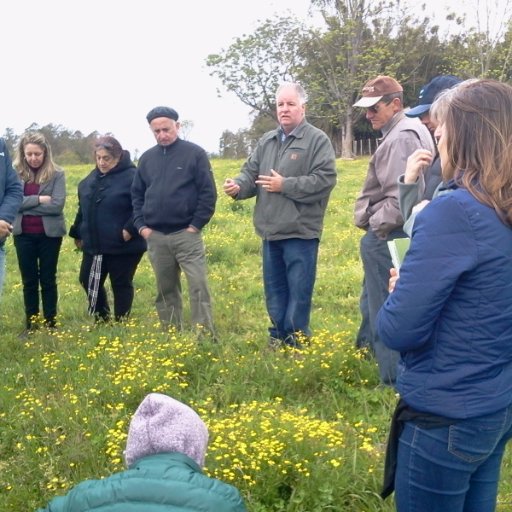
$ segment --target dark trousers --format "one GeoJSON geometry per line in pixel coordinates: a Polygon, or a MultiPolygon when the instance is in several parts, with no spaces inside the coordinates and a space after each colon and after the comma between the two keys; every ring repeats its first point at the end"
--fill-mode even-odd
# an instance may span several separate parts
{"type": "Polygon", "coordinates": [[[361,316],[361,322],[356,339],[356,348],[361,349],[367,349],[371,352],[373,351],[372,340],[372,333],[370,324],[368,295],[364,278],[363,281],[359,305],[361,316]]]}
{"type": "Polygon", "coordinates": [[[56,277],[59,254],[62,241],[62,237],[49,237],[44,234],[22,234],[14,236],[14,240],[23,286],[23,293],[27,326],[30,327],[30,320],[39,314],[39,287],[41,291],[43,313],[46,323],[53,326],[56,319],[58,295],[56,277]]]}
{"type": "Polygon", "coordinates": [[[387,244],[387,240],[404,237],[404,233],[401,229],[390,232],[386,240],[378,238],[373,231],[368,230],[362,238],[360,244],[360,250],[364,271],[364,287],[362,291],[360,306],[362,317],[359,338],[370,336],[369,343],[371,350],[375,355],[379,368],[381,382],[388,385],[394,385],[396,379],[397,365],[399,358],[399,352],[390,349],[382,343],[377,333],[375,324],[378,311],[384,303],[388,295],[389,270],[393,265],[387,244]]]}
{"type": "MultiPolygon", "coordinates": [[[[133,279],[138,265],[142,257],[143,253],[130,254],[114,255],[104,254],[102,260],[101,273],[97,299],[93,313],[100,319],[107,320],[110,318],[110,309],[106,290],[104,284],[108,275],[109,277],[114,300],[114,312],[115,320],[119,320],[129,315],[132,306],[134,295],[133,279]]],[[[85,252],[83,254],[79,277],[80,283],[87,293],[89,282],[89,278],[94,256],[85,252]]]]}

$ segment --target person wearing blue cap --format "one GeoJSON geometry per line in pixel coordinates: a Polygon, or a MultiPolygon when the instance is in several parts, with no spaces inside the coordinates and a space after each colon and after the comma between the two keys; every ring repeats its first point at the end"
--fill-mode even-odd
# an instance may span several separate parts
{"type": "MultiPolygon", "coordinates": [[[[404,221],[404,230],[410,237],[414,220],[413,208],[418,205],[415,211],[419,209],[432,199],[436,190],[442,181],[440,160],[437,151],[433,153],[425,149],[418,149],[410,155],[405,172],[398,180],[399,192],[399,203],[404,221]]],[[[435,118],[430,115],[430,109],[435,99],[440,93],[461,83],[461,79],[452,75],[438,75],[421,88],[418,99],[418,104],[404,113],[408,118],[418,118],[428,129],[433,137],[437,126],[435,118]]]]}

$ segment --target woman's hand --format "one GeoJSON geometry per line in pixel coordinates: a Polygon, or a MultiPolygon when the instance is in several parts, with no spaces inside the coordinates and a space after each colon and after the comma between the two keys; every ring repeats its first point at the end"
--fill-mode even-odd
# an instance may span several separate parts
{"type": "Polygon", "coordinates": [[[122,232],[122,236],[125,242],[129,241],[132,237],[132,235],[125,229],[123,229],[122,232]]]}
{"type": "Polygon", "coordinates": [[[394,268],[390,268],[390,278],[388,284],[388,292],[391,293],[394,291],[397,280],[398,282],[399,277],[399,273],[398,269],[394,268]]]}
{"type": "Polygon", "coordinates": [[[427,167],[431,164],[433,157],[432,153],[428,150],[422,149],[417,149],[408,157],[407,162],[406,168],[404,176],[404,184],[413,184],[417,181],[419,176],[423,171],[427,167]]]}
{"type": "Polygon", "coordinates": [[[50,204],[51,202],[51,196],[47,195],[40,195],[39,198],[39,203],[42,204],[50,204]]]}
{"type": "Polygon", "coordinates": [[[413,207],[412,209],[412,213],[415,214],[419,213],[430,201],[425,199],[424,199],[413,207]]]}

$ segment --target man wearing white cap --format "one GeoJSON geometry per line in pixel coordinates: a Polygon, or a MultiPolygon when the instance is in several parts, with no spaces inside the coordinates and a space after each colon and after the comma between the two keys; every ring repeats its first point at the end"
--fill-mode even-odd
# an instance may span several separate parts
{"type": "Polygon", "coordinates": [[[405,117],[403,102],[403,87],[392,77],[380,75],[366,83],[362,90],[362,96],[353,106],[366,108],[366,118],[371,124],[373,129],[382,133],[379,146],[370,161],[365,182],[355,205],[354,219],[357,226],[366,231],[361,240],[360,249],[364,272],[364,292],[362,296],[367,296],[367,304],[361,304],[361,311],[367,311],[368,318],[363,318],[362,326],[368,323],[370,334],[369,347],[376,357],[379,367],[381,382],[388,385],[394,385],[399,354],[383,345],[376,334],[375,325],[376,315],[388,295],[389,269],[393,266],[387,245],[388,240],[406,236],[402,229],[403,221],[398,202],[398,177],[405,172],[407,159],[417,148],[424,148],[434,152],[434,144],[428,129],[417,120],[405,117]]]}

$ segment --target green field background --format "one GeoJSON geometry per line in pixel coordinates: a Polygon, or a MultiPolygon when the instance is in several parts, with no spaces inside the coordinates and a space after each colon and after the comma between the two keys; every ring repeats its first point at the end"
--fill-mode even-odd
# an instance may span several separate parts
{"type": "MultiPolygon", "coordinates": [[[[193,406],[209,426],[210,440],[205,472],[239,487],[250,511],[312,512],[317,511],[394,511],[393,498],[383,501],[379,497],[389,419],[397,398],[392,390],[379,386],[376,364],[366,354],[355,350],[354,342],[359,322],[358,303],[362,273],[358,247],[361,232],[352,225],[353,205],[365,175],[367,160],[337,161],[338,183],[330,199],[321,243],[312,317],[313,343],[298,356],[292,349],[274,352],[266,350],[268,321],[263,300],[260,241],[252,228],[253,200],[235,202],[222,194],[222,181],[238,173],[242,161],[213,159],[212,163],[219,193],[216,213],[204,232],[218,344],[199,340],[193,331],[161,333],[154,305],[155,281],[146,255],[135,276],[136,295],[130,321],[123,325],[95,325],[87,314],[86,295],[77,282],[81,256],[68,236],[64,239],[59,266],[59,328],[54,334],[41,329],[24,341],[16,338],[24,323],[22,291],[12,239],[8,241],[8,271],[0,311],[0,511],[15,512],[35,510],[83,479],[104,477],[123,468],[122,452],[131,415],[144,396],[151,391],[166,393],[193,406]]],[[[90,169],[86,167],[66,168],[68,195],[65,210],[69,228],[77,209],[76,189],[79,181],[90,169]]],[[[503,467],[498,511],[512,510],[512,472],[510,449],[503,467]]]]}

